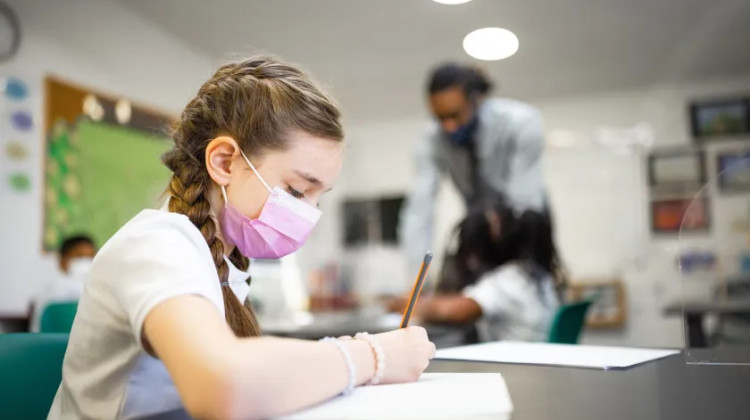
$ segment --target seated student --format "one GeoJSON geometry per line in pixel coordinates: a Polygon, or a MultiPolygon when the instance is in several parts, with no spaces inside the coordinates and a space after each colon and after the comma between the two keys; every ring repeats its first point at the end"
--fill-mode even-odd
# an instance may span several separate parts
{"type": "Polygon", "coordinates": [[[459,245],[454,258],[456,276],[453,284],[440,287],[443,292],[431,298],[425,298],[417,308],[418,315],[424,322],[465,324],[476,322],[480,341],[508,340],[521,341],[542,341],[547,339],[551,322],[559,306],[558,291],[565,285],[553,241],[550,220],[547,216],[535,211],[528,210],[517,216],[514,211],[502,205],[496,205],[472,210],[459,226],[459,245]],[[453,293],[443,293],[451,289],[453,293]]]}
{"type": "Polygon", "coordinates": [[[30,329],[33,333],[39,331],[41,316],[47,305],[57,302],[78,301],[82,293],[84,282],[96,251],[95,242],[87,235],[77,235],[66,238],[61,244],[58,255],[58,264],[60,271],[60,275],[50,279],[42,291],[32,301],[30,329]]]}
{"type": "Polygon", "coordinates": [[[160,210],[144,210],[123,226],[101,249],[92,266],[69,339],[60,385],[48,418],[131,419],[185,409],[192,418],[267,418],[301,409],[370,382],[393,383],[417,380],[436,350],[421,327],[413,327],[370,336],[315,341],[262,337],[254,314],[231,288],[233,274],[248,269],[248,259],[275,259],[292,253],[304,244],[321,214],[317,207],[321,195],[330,190],[341,169],[343,132],[338,108],[306,75],[294,67],[267,57],[223,65],[186,106],[173,133],[174,147],[162,157],[173,174],[167,188],[168,200],[160,210]]]}

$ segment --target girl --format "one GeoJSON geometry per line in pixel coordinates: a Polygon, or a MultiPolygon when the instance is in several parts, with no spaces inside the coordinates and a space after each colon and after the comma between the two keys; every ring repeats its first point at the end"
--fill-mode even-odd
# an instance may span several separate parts
{"type": "Polygon", "coordinates": [[[173,134],[174,147],[162,158],[173,174],[167,190],[168,202],[161,210],[145,210],[133,218],[104,245],[94,261],[80,304],[63,365],[63,378],[48,418],[130,419],[185,408],[195,418],[263,418],[290,412],[326,400],[359,384],[415,381],[426,367],[435,350],[422,328],[410,328],[372,336],[318,342],[262,337],[253,312],[240,303],[246,296],[237,296],[230,287],[248,266],[248,258],[278,258],[295,251],[304,243],[320,215],[318,199],[332,187],[341,167],[343,133],[338,109],[300,70],[269,58],[255,58],[221,67],[188,104],[173,134]]]}
{"type": "MultiPolygon", "coordinates": [[[[445,270],[438,296],[424,300],[418,310],[420,318],[427,322],[442,323],[476,323],[480,341],[514,340],[519,341],[542,341],[547,339],[552,320],[559,305],[558,293],[565,284],[554,245],[549,217],[534,211],[527,211],[518,216],[509,208],[500,203],[489,207],[482,207],[472,210],[459,226],[459,245],[453,261],[454,273],[448,274],[452,270],[445,270]]],[[[445,266],[452,266],[449,258],[445,266]]]]}

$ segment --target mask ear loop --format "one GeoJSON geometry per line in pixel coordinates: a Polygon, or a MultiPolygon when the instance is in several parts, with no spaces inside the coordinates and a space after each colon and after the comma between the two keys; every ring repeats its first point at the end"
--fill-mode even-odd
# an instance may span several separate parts
{"type": "Polygon", "coordinates": [[[228,200],[226,192],[225,186],[222,185],[221,188],[222,194],[226,205],[228,204],[228,200]]]}
{"type": "MultiPolygon", "coordinates": [[[[228,200],[226,192],[225,186],[222,185],[221,188],[222,193],[225,203],[225,207],[229,205],[228,200]]],[[[221,281],[220,284],[221,287],[230,287],[230,285],[229,281],[221,281]]]]}
{"type": "Polygon", "coordinates": [[[265,187],[269,192],[272,192],[272,188],[270,187],[259,173],[257,170],[244,153],[244,152],[240,150],[240,152],[248,164],[251,169],[265,187]]]}

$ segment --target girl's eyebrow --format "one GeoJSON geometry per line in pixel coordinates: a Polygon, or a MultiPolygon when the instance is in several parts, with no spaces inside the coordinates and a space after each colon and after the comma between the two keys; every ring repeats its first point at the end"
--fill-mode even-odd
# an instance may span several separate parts
{"type": "Polygon", "coordinates": [[[312,175],[311,174],[295,170],[295,173],[300,177],[304,179],[309,182],[318,186],[322,186],[323,185],[322,181],[321,181],[312,175]]]}
{"type": "MultiPolygon", "coordinates": [[[[323,182],[314,176],[308,173],[296,170],[295,169],[295,174],[314,185],[319,187],[323,187],[324,186],[323,182]]],[[[330,191],[333,188],[327,188],[326,192],[330,191]]]]}

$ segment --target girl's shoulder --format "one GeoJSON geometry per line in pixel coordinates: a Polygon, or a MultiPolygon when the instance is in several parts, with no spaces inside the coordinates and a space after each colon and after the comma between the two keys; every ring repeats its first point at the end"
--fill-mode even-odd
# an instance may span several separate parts
{"type": "Polygon", "coordinates": [[[479,281],[488,281],[494,283],[499,287],[503,289],[526,290],[536,290],[541,284],[544,288],[545,283],[552,284],[552,277],[544,270],[540,268],[531,267],[519,262],[510,262],[497,267],[483,275],[479,281]]]}
{"type": "Polygon", "coordinates": [[[185,215],[170,212],[163,210],[148,209],[140,212],[117,231],[104,245],[97,254],[97,259],[107,259],[107,257],[115,257],[119,260],[128,257],[148,256],[152,258],[168,258],[172,257],[183,259],[187,265],[190,257],[198,257],[204,254],[210,256],[208,246],[200,231],[195,227],[185,215]]]}
{"type": "Polygon", "coordinates": [[[531,276],[529,272],[521,263],[511,262],[499,266],[484,274],[483,277],[487,277],[495,279],[510,281],[525,282],[531,280],[531,276]]]}

